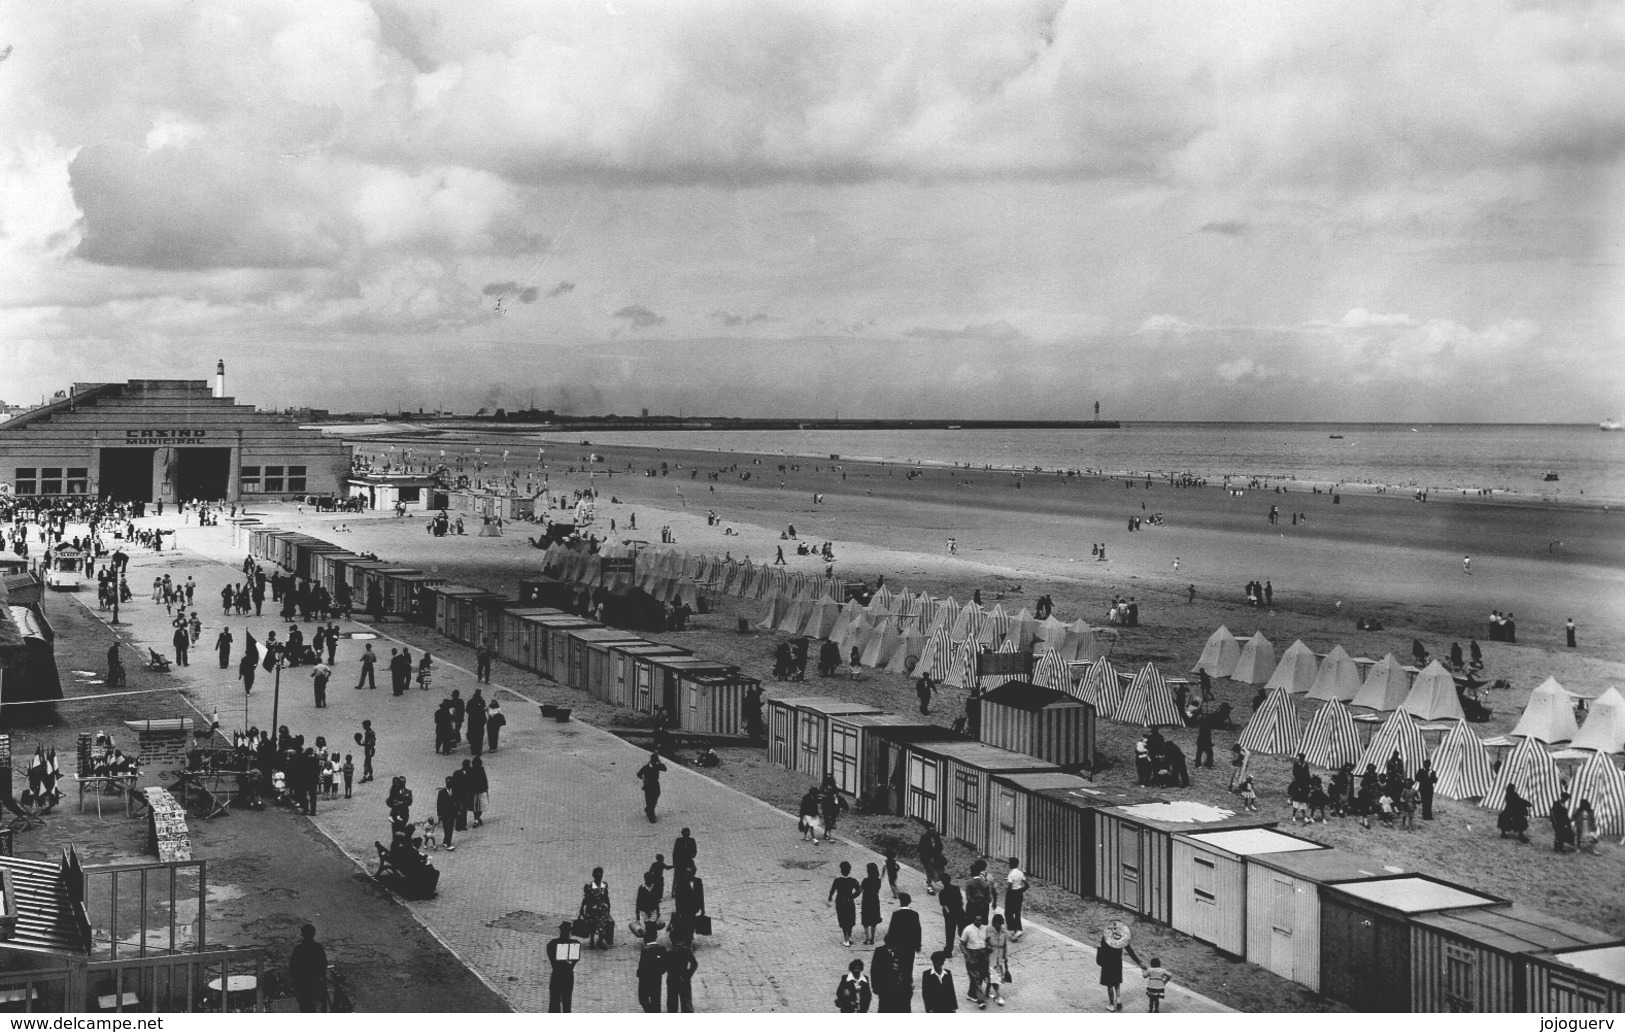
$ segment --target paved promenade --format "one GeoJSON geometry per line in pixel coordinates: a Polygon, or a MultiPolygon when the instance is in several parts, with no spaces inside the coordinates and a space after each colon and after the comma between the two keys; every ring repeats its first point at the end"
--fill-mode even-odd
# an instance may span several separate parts
{"type": "MultiPolygon", "coordinates": [[[[802,842],[792,816],[669,762],[657,824],[646,822],[636,771],[647,755],[606,732],[582,723],[543,721],[535,704],[501,685],[503,665],[484,694],[500,699],[508,718],[499,753],[485,755],[493,802],[484,827],[457,836],[457,851],[430,854],[443,873],[437,899],[407,904],[416,916],[520,1011],[547,1010],[544,946],[562,920],[574,916],[592,867],[604,866],[613,897],[618,940],[610,951],[588,951],[577,972],[575,1006],[578,1011],[634,1011],[636,950],[626,930],[642,871],[688,825],[699,842],[698,866],[717,934],[697,940],[696,1009],[703,1011],[833,1011],[833,989],[852,956],[868,960],[870,950],[843,947],[826,895],[840,860],[851,861],[858,877],[878,855],[846,841],[816,846],[802,842]]],[[[404,773],[416,796],[414,819],[432,812],[435,790],[468,753],[438,757],[433,750],[433,711],[454,688],[467,699],[477,686],[472,673],[436,658],[433,688],[393,698],[388,685],[389,628],[342,622],[344,632],[378,633],[379,689],[354,691],[362,643],[342,641],[325,709],[314,708],[308,667],[283,671],[279,721],[312,744],[318,735],[362,763],[352,735],[370,718],[379,738],[375,783],[357,785],[354,799],[319,803],[317,825],[349,854],[373,870],[375,841],[388,836],[385,797],[391,776],[404,773]]],[[[231,671],[220,671],[212,645],[221,624],[219,591],[238,580],[245,549],[233,541],[233,529],[181,525],[175,552],[132,552],[129,580],[137,599],[121,613],[129,639],[170,653],[168,614],[148,600],[153,576],[193,577],[204,631],[189,667],[175,670],[204,713],[216,711],[226,732],[244,725],[244,698],[234,670],[247,630],[263,643],[268,630],[287,631],[268,597],[263,618],[228,618],[236,642],[231,671]]],[[[1100,1011],[1105,1007],[1091,948],[1043,927],[1041,915],[1030,915],[1027,935],[1010,949],[1014,984],[1006,987],[1009,1012],[1100,1011]]],[[[914,894],[929,943],[941,935],[942,921],[918,874],[905,868],[899,885],[914,894]]],[[[262,671],[247,706],[247,724],[270,727],[272,678],[262,671]]],[[[1169,1012],[1220,1011],[1224,1007],[1175,985],[1164,1007],[1169,1012]]],[[[1129,965],[1124,988],[1127,1011],[1144,1011],[1145,1000],[1138,970],[1129,965]]],[[[241,811],[221,819],[274,823],[283,816],[241,811]]]]}

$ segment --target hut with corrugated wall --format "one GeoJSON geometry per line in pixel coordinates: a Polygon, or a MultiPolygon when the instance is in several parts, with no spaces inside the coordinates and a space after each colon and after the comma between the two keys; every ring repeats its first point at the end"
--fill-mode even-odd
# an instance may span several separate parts
{"type": "Polygon", "coordinates": [[[354,553],[347,551],[325,552],[313,557],[312,566],[312,581],[330,592],[336,594],[339,582],[341,563],[346,560],[359,559],[354,553]]]}
{"type": "Polygon", "coordinates": [[[1317,992],[1321,986],[1321,927],[1322,893],[1328,886],[1391,877],[1401,871],[1384,867],[1378,861],[1341,850],[1330,849],[1254,855],[1246,860],[1247,910],[1246,960],[1317,992]]]}
{"type": "Polygon", "coordinates": [[[1172,927],[1239,957],[1246,953],[1247,915],[1246,859],[1253,856],[1325,849],[1321,844],[1264,827],[1173,835],[1172,904],[1172,927]]]}
{"type": "Polygon", "coordinates": [[[1027,841],[1022,856],[1028,875],[1050,881],[1082,896],[1093,896],[1095,892],[1095,810],[1105,807],[1164,802],[1162,798],[1132,786],[1125,788],[1086,785],[1065,789],[1039,789],[1029,792],[1027,841]]]}
{"type": "Polygon", "coordinates": [[[1385,879],[1325,886],[1322,891],[1321,922],[1321,992],[1362,1012],[1404,1012],[1410,1009],[1413,978],[1412,919],[1423,914],[1502,905],[1507,901],[1420,874],[1408,874],[1385,879]]]}
{"type": "Polygon", "coordinates": [[[1527,964],[1527,998],[1530,1012],[1538,1013],[1592,1013],[1613,1014],[1625,1011],[1625,942],[1606,946],[1578,948],[1531,956],[1527,964]]]}
{"type": "Polygon", "coordinates": [[[572,663],[574,680],[567,685],[602,701],[610,701],[608,687],[611,675],[609,647],[616,644],[646,644],[647,640],[632,632],[602,628],[585,630],[573,637],[572,648],[579,651],[579,657],[572,663]]]}
{"type": "Polygon", "coordinates": [[[981,702],[979,736],[984,743],[1012,751],[1042,758],[1063,767],[1093,767],[1095,739],[1094,708],[1064,692],[1021,681],[1009,681],[983,694],[981,702]]]}
{"type": "Polygon", "coordinates": [[[558,610],[532,605],[513,605],[504,610],[495,643],[496,654],[503,661],[523,669],[535,671],[539,668],[532,652],[534,637],[527,632],[534,626],[527,618],[556,614],[558,610]]]}
{"type": "Polygon", "coordinates": [[[742,674],[737,667],[723,665],[713,669],[679,666],[679,657],[666,657],[661,660],[666,670],[675,671],[677,682],[678,704],[675,716],[679,728],[690,733],[716,735],[740,735],[744,733],[743,701],[747,691],[760,685],[760,680],[742,674]]]}
{"type": "Polygon", "coordinates": [[[847,716],[880,714],[880,710],[871,704],[850,702],[827,697],[803,697],[797,701],[795,717],[795,748],[799,755],[791,768],[818,780],[831,770],[830,757],[830,729],[832,720],[847,716]]]}
{"type": "Polygon", "coordinates": [[[917,729],[928,737],[934,734],[937,739],[953,735],[948,729],[917,717],[880,713],[831,715],[828,732],[828,769],[839,791],[863,798],[886,777],[872,768],[879,753],[875,739],[876,734],[889,731],[895,734],[903,733],[908,729],[917,729]]]}
{"type": "Polygon", "coordinates": [[[571,658],[571,641],[576,631],[603,627],[595,621],[576,616],[566,616],[546,619],[547,643],[547,666],[546,675],[559,684],[565,684],[569,681],[571,658]]]}
{"type": "Polygon", "coordinates": [[[1529,1011],[1527,987],[1529,956],[1540,952],[1613,943],[1615,936],[1513,904],[1509,907],[1464,910],[1421,915],[1412,920],[1412,1013],[1521,1013],[1529,1011]]]}
{"type": "Polygon", "coordinates": [[[420,622],[424,611],[423,589],[445,582],[445,578],[436,574],[402,569],[381,570],[385,612],[406,619],[420,622]]]}
{"type": "Polygon", "coordinates": [[[1173,837],[1176,833],[1273,826],[1277,823],[1194,802],[1143,803],[1099,809],[1094,814],[1096,859],[1094,896],[1165,924],[1172,922],[1173,837]]]}

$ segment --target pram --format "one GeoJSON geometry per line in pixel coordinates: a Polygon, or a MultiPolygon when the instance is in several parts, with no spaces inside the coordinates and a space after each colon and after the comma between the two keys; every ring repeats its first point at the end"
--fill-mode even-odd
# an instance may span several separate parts
{"type": "Polygon", "coordinates": [[[146,671],[165,673],[171,671],[171,660],[149,647],[148,652],[148,657],[145,667],[146,671]]]}

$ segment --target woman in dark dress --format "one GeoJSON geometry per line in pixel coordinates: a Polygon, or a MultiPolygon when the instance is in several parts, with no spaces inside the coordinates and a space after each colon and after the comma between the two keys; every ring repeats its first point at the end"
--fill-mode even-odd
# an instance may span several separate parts
{"type": "Polygon", "coordinates": [[[866,876],[860,884],[861,902],[861,922],[865,931],[865,945],[874,945],[876,929],[882,922],[880,894],[882,883],[879,866],[874,863],[868,863],[866,876]]]}
{"type": "Polygon", "coordinates": [[[1121,1012],[1120,990],[1123,978],[1122,957],[1125,952],[1139,965],[1143,968],[1143,963],[1125,939],[1121,947],[1113,946],[1109,944],[1107,935],[1102,935],[1097,946],[1097,964],[1100,970],[1099,983],[1106,988],[1108,999],[1108,1010],[1121,1012]]]}
{"type": "Polygon", "coordinates": [[[588,945],[599,948],[606,948],[613,943],[614,925],[611,910],[610,894],[601,866],[592,870],[592,880],[584,885],[582,902],[578,911],[578,918],[588,923],[588,945]]]}
{"type": "Polygon", "coordinates": [[[1528,832],[1530,803],[1520,795],[1514,786],[1507,785],[1503,807],[1498,818],[1497,826],[1503,839],[1509,834],[1514,834],[1522,842],[1528,843],[1528,832]]]}
{"type": "Polygon", "coordinates": [[[833,879],[826,902],[834,905],[838,923],[842,931],[844,945],[851,946],[852,929],[856,923],[856,901],[861,889],[857,880],[851,877],[851,863],[843,861],[840,865],[840,876],[833,879]]]}

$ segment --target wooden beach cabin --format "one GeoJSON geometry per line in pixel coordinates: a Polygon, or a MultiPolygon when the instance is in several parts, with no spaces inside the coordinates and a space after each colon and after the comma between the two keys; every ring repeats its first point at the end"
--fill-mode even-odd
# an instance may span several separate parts
{"type": "Polygon", "coordinates": [[[946,738],[964,739],[945,727],[923,721],[919,717],[882,713],[854,713],[831,716],[829,723],[829,748],[828,769],[839,791],[871,801],[882,799],[890,768],[885,763],[881,735],[916,736],[911,740],[942,740],[946,738]]]}
{"type": "Polygon", "coordinates": [[[918,743],[945,742],[969,742],[969,738],[942,725],[915,722],[906,717],[883,714],[848,718],[852,721],[863,720],[863,764],[860,770],[860,795],[879,811],[900,816],[905,812],[908,798],[909,746],[918,743]]]}
{"type": "Polygon", "coordinates": [[[532,643],[526,633],[528,628],[535,625],[527,623],[527,617],[547,615],[555,611],[542,607],[514,603],[504,608],[500,616],[497,631],[493,638],[493,647],[496,657],[509,664],[528,670],[535,670],[529,650],[532,643]]]}
{"type": "Polygon", "coordinates": [[[562,616],[543,618],[546,631],[546,649],[545,668],[541,673],[560,684],[568,682],[572,635],[576,631],[603,627],[598,622],[582,617],[567,614],[562,616]]]}
{"type": "Polygon", "coordinates": [[[1028,793],[1028,830],[1025,852],[1020,852],[1028,875],[1054,882],[1081,896],[1092,896],[1095,891],[1095,810],[1105,807],[1164,802],[1162,798],[1137,787],[1099,786],[1086,782],[1080,786],[1032,789],[1028,793]]]}
{"type": "Polygon", "coordinates": [[[504,617],[504,637],[517,634],[517,644],[509,643],[504,647],[516,648],[518,657],[517,664],[534,673],[544,676],[549,676],[548,630],[550,621],[561,618],[576,619],[558,610],[539,606],[522,605],[509,608],[504,617]]]}
{"type": "Polygon", "coordinates": [[[907,747],[907,791],[904,813],[934,826],[944,835],[983,851],[987,844],[987,819],[994,775],[1019,773],[1060,772],[1058,766],[1042,759],[975,742],[916,742],[907,747]]]}
{"type": "Polygon", "coordinates": [[[388,568],[395,564],[376,559],[345,559],[341,565],[340,574],[350,591],[354,610],[358,613],[366,611],[368,599],[366,592],[366,574],[373,570],[388,568]]]}
{"type": "Polygon", "coordinates": [[[1617,942],[1610,945],[1556,951],[1530,957],[1528,963],[1526,996],[1529,1011],[1536,1013],[1625,1013],[1625,943],[1617,942]]]}
{"type": "Polygon", "coordinates": [[[981,742],[1000,748],[1042,758],[1065,768],[1093,768],[1096,720],[1094,707],[1064,692],[1023,681],[1008,681],[982,695],[979,730],[981,742]]]}
{"type": "Polygon", "coordinates": [[[1617,937],[1514,904],[1508,907],[1475,909],[1421,915],[1412,919],[1412,1013],[1521,1013],[1548,1008],[1528,1006],[1529,957],[1536,953],[1598,946],[1615,941],[1617,937]]]}
{"type": "Polygon", "coordinates": [[[494,637],[499,625],[499,614],[502,607],[510,602],[509,597],[481,589],[474,589],[473,593],[465,593],[452,596],[450,603],[455,617],[449,637],[461,644],[474,647],[486,636],[494,637]]]}
{"type": "MultiPolygon", "coordinates": [[[[640,711],[652,713],[655,707],[664,707],[674,726],[697,731],[701,729],[687,727],[683,722],[684,716],[683,679],[692,675],[709,675],[732,676],[739,672],[737,667],[690,655],[655,654],[634,657],[634,683],[637,693],[634,707],[640,711]]],[[[705,718],[697,711],[693,718],[702,722],[715,721],[715,717],[705,718]]],[[[702,700],[696,699],[696,706],[709,705],[702,700]]],[[[743,687],[739,691],[738,700],[742,700],[743,687]]]]}
{"type": "Polygon", "coordinates": [[[1387,869],[1375,860],[1340,850],[1326,849],[1252,855],[1246,858],[1247,898],[1246,960],[1318,992],[1321,986],[1321,916],[1323,891],[1331,885],[1387,878],[1401,872],[1387,869]]]}
{"type": "Polygon", "coordinates": [[[407,620],[421,622],[425,607],[424,589],[445,582],[445,578],[437,574],[402,568],[379,571],[383,586],[385,612],[407,620]]]}
{"type": "Polygon", "coordinates": [[[1245,956],[1248,925],[1248,885],[1246,863],[1248,857],[1287,852],[1318,851],[1328,848],[1318,843],[1269,828],[1247,828],[1173,835],[1172,926],[1233,955],[1245,956]]]}
{"type": "Polygon", "coordinates": [[[1193,802],[1157,802],[1104,808],[1095,810],[1095,896],[1164,924],[1171,924],[1173,891],[1173,836],[1177,833],[1275,827],[1276,822],[1193,802]]]}
{"type": "Polygon", "coordinates": [[[808,696],[789,699],[769,700],[770,748],[776,737],[773,714],[776,706],[779,710],[779,727],[788,737],[788,755],[783,749],[769,759],[817,780],[832,770],[830,759],[830,729],[832,721],[862,715],[879,715],[880,711],[871,704],[849,702],[828,697],[808,696]]]}
{"type": "MultiPolygon", "coordinates": [[[[1031,870],[1031,851],[1028,845],[1034,834],[1034,800],[1040,793],[1051,792],[1064,794],[1084,791],[1090,787],[1090,782],[1073,774],[1041,772],[1037,773],[1004,773],[992,776],[990,782],[985,853],[1000,860],[1014,856],[1022,858],[1027,865],[1024,869],[1035,877],[1044,877],[1031,870]]],[[[1040,807],[1037,811],[1041,816],[1046,812],[1040,807]]],[[[1074,858],[1081,862],[1081,855],[1074,858]]]]}
{"type": "Polygon", "coordinates": [[[343,561],[360,559],[355,553],[343,550],[331,552],[323,552],[312,557],[312,581],[332,594],[336,595],[343,561]]]}
{"type": "Polygon", "coordinates": [[[679,660],[691,657],[661,657],[667,668],[676,670],[678,703],[675,715],[679,726],[686,731],[699,734],[739,736],[744,734],[743,700],[747,691],[760,685],[760,680],[742,674],[737,667],[727,666],[716,669],[686,668],[679,666],[679,660]]]}
{"type": "Polygon", "coordinates": [[[606,681],[610,673],[609,646],[615,644],[647,643],[646,639],[635,633],[606,627],[581,628],[571,634],[570,641],[571,654],[564,683],[571,688],[601,699],[608,689],[596,686],[606,681]]]}
{"type": "Polygon", "coordinates": [[[1506,901],[1420,874],[1408,874],[1375,880],[1323,886],[1321,905],[1321,993],[1363,1012],[1405,1012],[1410,1010],[1413,980],[1412,919],[1423,914],[1503,905],[1506,901]]]}
{"type": "MultiPolygon", "coordinates": [[[[389,564],[381,566],[372,566],[365,569],[362,574],[363,590],[357,597],[363,605],[375,586],[378,591],[383,604],[383,611],[386,615],[399,616],[410,616],[410,602],[405,610],[392,606],[390,577],[394,575],[423,574],[423,569],[399,564],[389,564]]],[[[438,583],[445,583],[445,578],[439,578],[438,583]]]]}
{"type": "Polygon", "coordinates": [[[642,657],[683,657],[692,655],[690,650],[671,645],[649,641],[613,642],[607,645],[608,659],[607,679],[600,689],[604,694],[603,700],[618,706],[634,708],[636,690],[635,661],[642,657]]]}

